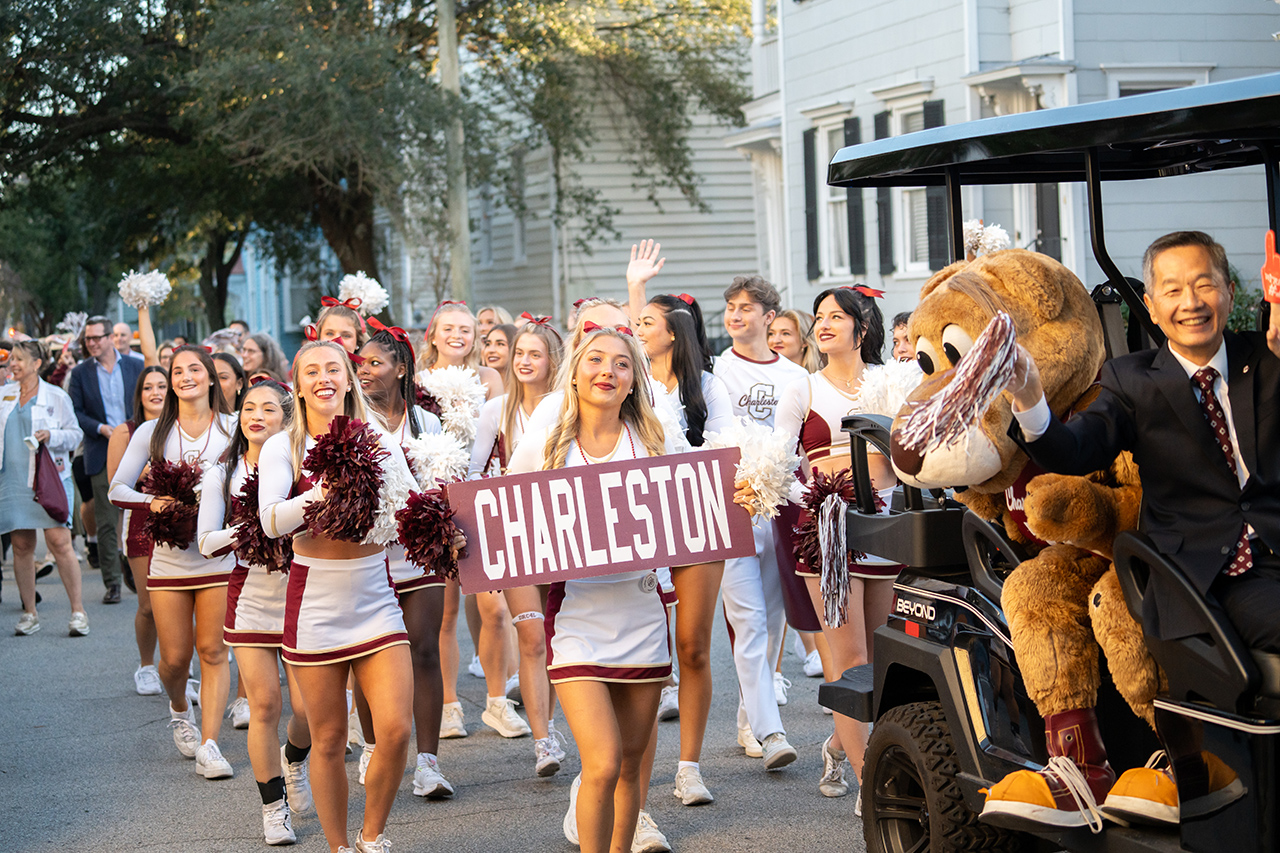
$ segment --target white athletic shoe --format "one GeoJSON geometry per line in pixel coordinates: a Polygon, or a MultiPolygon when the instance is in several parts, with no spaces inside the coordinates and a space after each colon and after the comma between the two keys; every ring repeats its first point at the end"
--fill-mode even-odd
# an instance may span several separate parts
{"type": "Polygon", "coordinates": [[[439,770],[437,758],[424,753],[417,753],[417,764],[413,779],[413,795],[432,799],[440,799],[454,795],[454,788],[445,778],[439,770]]]}
{"type": "Polygon", "coordinates": [[[738,745],[744,748],[746,756],[752,758],[759,758],[763,757],[763,750],[761,745],[754,735],[750,728],[738,728],[738,745]]]}
{"type": "Polygon", "coordinates": [[[504,697],[490,697],[482,716],[482,721],[506,738],[516,738],[531,735],[531,729],[515,710],[515,703],[511,700],[504,697]]]}
{"type": "Polygon", "coordinates": [[[222,755],[216,742],[211,739],[206,741],[196,751],[196,769],[197,773],[207,779],[215,779],[232,778],[234,774],[232,766],[222,755]]]}
{"type": "Polygon", "coordinates": [[[829,747],[832,739],[830,736],[823,744],[822,751],[824,771],[818,786],[820,792],[824,797],[835,798],[846,796],[850,791],[845,773],[847,762],[846,754],[842,751],[834,751],[829,747]]]}
{"type": "Polygon", "coordinates": [[[246,698],[240,697],[236,697],[231,704],[228,710],[227,716],[231,718],[234,729],[248,729],[250,724],[250,711],[249,704],[246,698]]]}
{"type": "Polygon", "coordinates": [[[803,660],[807,660],[807,656],[801,636],[799,631],[794,633],[793,640],[793,652],[795,655],[803,660]]]}
{"type": "Polygon", "coordinates": [[[664,834],[659,830],[648,812],[642,810],[639,813],[631,847],[631,853],[670,853],[671,849],[670,845],[664,834]]]}
{"type": "Polygon", "coordinates": [[[358,765],[358,781],[360,785],[365,785],[367,769],[375,749],[375,746],[367,743],[363,746],[358,765]]]}
{"type": "Polygon", "coordinates": [[[578,792],[581,785],[581,774],[577,774],[570,787],[569,805],[562,824],[564,834],[567,840],[576,847],[580,845],[576,817],[576,808],[578,792]]]}
{"type": "Polygon", "coordinates": [[[69,636],[87,636],[90,632],[87,614],[83,612],[77,611],[72,613],[69,622],[69,636]]]}
{"type": "Polygon", "coordinates": [[[286,799],[282,799],[274,803],[262,805],[264,835],[266,844],[273,846],[293,845],[297,839],[291,825],[291,812],[290,807],[286,799]]]}
{"type": "Polygon", "coordinates": [[[464,724],[464,714],[460,702],[444,703],[442,710],[442,714],[439,735],[441,739],[464,738],[469,736],[464,724]]]}
{"type": "Polygon", "coordinates": [[[390,853],[391,847],[391,842],[386,838],[385,834],[381,834],[373,841],[364,841],[358,831],[355,843],[354,853],[390,853]]]}
{"type": "Polygon", "coordinates": [[[674,686],[667,686],[662,688],[660,696],[660,702],[657,714],[658,720],[663,721],[679,718],[678,687],[674,686]]]}
{"type": "Polygon", "coordinates": [[[200,702],[200,690],[201,684],[200,680],[189,678],[186,683],[185,690],[185,695],[188,701],[191,706],[199,706],[200,702]]]}
{"type": "Polygon", "coordinates": [[[682,801],[684,805],[691,806],[705,804],[713,802],[714,798],[702,780],[699,769],[694,767],[683,767],[678,770],[675,777],[674,790],[674,796],[682,801]]]}
{"type": "Polygon", "coordinates": [[[478,654],[473,654],[473,657],[467,668],[469,674],[477,678],[483,679],[485,676],[478,654]]]}
{"type": "Polygon", "coordinates": [[[24,611],[21,616],[15,628],[15,635],[20,636],[26,636],[34,634],[40,630],[41,625],[37,614],[24,611]]]}
{"type": "Polygon", "coordinates": [[[163,695],[164,689],[159,677],[157,668],[153,665],[141,666],[134,673],[135,689],[138,695],[163,695]]]}
{"type": "Polygon", "coordinates": [[[518,673],[509,677],[505,683],[504,692],[505,697],[511,700],[517,705],[522,705],[522,698],[518,673]]]}
{"type": "Polygon", "coordinates": [[[567,754],[565,747],[566,743],[564,735],[557,730],[553,720],[548,720],[548,737],[550,740],[551,754],[556,760],[562,764],[566,760],[567,754]]]}
{"type": "Polygon", "coordinates": [[[309,778],[309,757],[298,763],[290,763],[285,756],[285,747],[281,746],[281,764],[285,781],[288,801],[292,812],[302,814],[310,811],[313,806],[313,798],[309,778]]]}
{"type": "Polygon", "coordinates": [[[187,758],[195,758],[197,750],[201,743],[201,735],[199,727],[195,724],[194,707],[190,705],[185,712],[176,712],[170,704],[171,717],[170,725],[173,730],[173,738],[175,745],[181,754],[187,758]]]}
{"type": "Polygon", "coordinates": [[[775,697],[778,705],[783,706],[787,704],[788,700],[787,692],[793,684],[779,672],[774,672],[773,677],[775,697]]]}
{"type": "Polygon", "coordinates": [[[819,677],[823,676],[822,662],[817,648],[804,658],[803,667],[804,674],[808,677],[819,677]]]}
{"type": "Polygon", "coordinates": [[[794,761],[797,756],[796,750],[791,746],[782,732],[776,732],[767,736],[762,743],[762,751],[766,770],[772,771],[787,765],[794,761]]]}
{"type": "Polygon", "coordinates": [[[536,739],[534,743],[535,751],[535,767],[536,775],[540,777],[548,777],[557,773],[561,767],[560,758],[556,756],[555,752],[557,745],[554,737],[550,736],[546,738],[536,739]]]}
{"type": "Polygon", "coordinates": [[[348,722],[348,752],[354,746],[363,747],[365,744],[360,721],[358,715],[354,709],[349,707],[348,722]]]}

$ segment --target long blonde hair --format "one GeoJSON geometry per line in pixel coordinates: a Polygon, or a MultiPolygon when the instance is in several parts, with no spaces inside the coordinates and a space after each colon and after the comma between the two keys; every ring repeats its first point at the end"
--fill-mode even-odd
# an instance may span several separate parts
{"type": "Polygon", "coordinates": [[[571,444],[578,436],[581,417],[577,390],[572,381],[591,341],[600,335],[607,335],[622,341],[626,347],[633,366],[633,387],[621,404],[620,419],[632,428],[650,456],[662,455],[665,449],[665,434],[654,410],[645,381],[646,362],[642,348],[634,336],[608,327],[604,327],[582,335],[581,339],[561,368],[557,386],[564,391],[564,399],[557,423],[549,433],[544,450],[544,470],[563,468],[571,444]]]}
{"type": "Polygon", "coordinates": [[[293,410],[294,414],[288,428],[294,472],[300,471],[305,453],[306,441],[309,434],[307,408],[299,389],[299,366],[305,353],[320,347],[333,347],[340,355],[345,368],[349,386],[344,401],[343,415],[369,423],[369,408],[357,377],[354,364],[346,350],[334,341],[311,341],[304,344],[295,356],[291,371],[293,410]]]}
{"type": "Polygon", "coordinates": [[[564,354],[564,344],[557,331],[549,325],[533,323],[527,323],[514,334],[511,343],[511,357],[508,365],[505,383],[510,390],[506,393],[502,415],[502,433],[506,438],[507,453],[511,453],[516,423],[524,402],[525,386],[516,376],[514,354],[516,342],[526,334],[534,336],[543,341],[548,350],[548,388],[554,387],[557,380],[564,354]]]}
{"type": "Polygon", "coordinates": [[[433,367],[439,358],[439,352],[432,342],[441,316],[448,313],[463,313],[471,319],[473,324],[473,343],[470,351],[464,359],[464,365],[479,374],[480,358],[480,350],[478,336],[478,326],[475,316],[464,302],[441,302],[432,316],[424,337],[424,343],[419,352],[417,359],[417,368],[419,372],[433,367]]]}
{"type": "Polygon", "coordinates": [[[780,311],[776,316],[774,322],[783,319],[787,319],[794,323],[802,343],[801,365],[810,373],[815,373],[823,367],[823,359],[818,347],[813,333],[814,323],[813,317],[806,312],[791,308],[780,311]]]}

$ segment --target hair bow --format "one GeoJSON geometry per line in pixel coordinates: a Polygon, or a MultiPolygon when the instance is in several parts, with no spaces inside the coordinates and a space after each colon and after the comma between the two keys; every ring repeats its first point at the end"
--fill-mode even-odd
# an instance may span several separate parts
{"type": "Polygon", "coordinates": [[[405,344],[409,349],[411,363],[414,359],[414,351],[411,343],[409,334],[402,328],[397,326],[387,326],[382,323],[375,317],[368,317],[368,324],[376,330],[388,333],[395,340],[405,344]]]}
{"type": "Polygon", "coordinates": [[[319,335],[318,330],[315,324],[309,323],[303,329],[304,338],[308,341],[314,342],[319,340],[319,335]]]}
{"type": "Polygon", "coordinates": [[[694,304],[695,300],[693,296],[687,293],[680,293],[682,294],[675,295],[675,297],[686,304],[691,306],[694,304]]]}
{"type": "Polygon", "coordinates": [[[575,300],[573,303],[573,308],[577,309],[585,302],[591,297],[585,297],[575,300]]]}
{"type": "Polygon", "coordinates": [[[544,326],[549,324],[551,320],[551,316],[542,316],[536,317],[525,310],[517,319],[521,320],[527,323],[544,326]]]}
{"type": "Polygon", "coordinates": [[[362,356],[356,353],[347,352],[352,364],[358,367],[364,363],[366,359],[362,356]]]}
{"type": "Polygon", "coordinates": [[[258,374],[250,378],[249,382],[251,387],[264,382],[275,382],[285,389],[286,391],[291,392],[292,390],[291,386],[287,383],[275,380],[270,376],[262,374],[258,374]]]}
{"type": "Polygon", "coordinates": [[[337,298],[329,296],[322,296],[321,301],[321,305],[325,307],[334,307],[339,306],[346,307],[358,313],[358,310],[362,304],[362,300],[358,297],[351,297],[345,300],[338,300],[337,298]]]}
{"type": "Polygon", "coordinates": [[[210,354],[214,354],[214,348],[209,345],[203,345],[202,348],[206,353],[210,354]]]}
{"type": "Polygon", "coordinates": [[[586,321],[582,327],[584,335],[599,331],[615,331],[629,337],[633,337],[633,333],[631,329],[625,325],[609,326],[602,326],[591,321],[586,321]]]}
{"type": "Polygon", "coordinates": [[[881,298],[885,295],[884,291],[871,288],[864,285],[857,285],[853,286],[845,286],[840,289],[849,289],[869,298],[881,298]]]}

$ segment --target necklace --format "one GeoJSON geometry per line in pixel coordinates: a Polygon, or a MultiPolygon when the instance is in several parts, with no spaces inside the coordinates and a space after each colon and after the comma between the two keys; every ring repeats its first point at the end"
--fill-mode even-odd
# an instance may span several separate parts
{"type": "MultiPolygon", "coordinates": [[[[616,453],[617,449],[617,444],[611,453],[606,457],[597,459],[589,456],[584,452],[580,439],[578,445],[579,453],[585,464],[597,463],[610,461],[616,453]]],[[[632,458],[635,458],[635,453],[634,442],[628,425],[624,423],[624,426],[630,447],[632,458]]],[[[618,443],[621,443],[621,436],[618,443]]]]}
{"type": "MultiPolygon", "coordinates": [[[[209,445],[213,429],[213,417],[211,417],[209,424],[204,433],[205,437],[204,444],[199,451],[184,452],[183,447],[183,431],[180,420],[177,425],[179,460],[192,465],[195,465],[201,461],[209,445]]],[[[193,439],[193,445],[196,439],[193,439]]]]}
{"type": "Polygon", "coordinates": [[[853,383],[861,379],[861,372],[848,379],[840,377],[833,376],[828,372],[830,368],[826,368],[821,371],[823,376],[832,382],[833,386],[837,382],[843,383],[847,391],[852,392],[853,388],[853,383]]]}

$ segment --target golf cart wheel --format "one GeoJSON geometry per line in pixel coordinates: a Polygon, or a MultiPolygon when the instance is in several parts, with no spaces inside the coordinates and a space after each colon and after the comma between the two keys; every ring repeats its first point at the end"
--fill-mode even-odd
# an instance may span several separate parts
{"type": "Polygon", "coordinates": [[[940,702],[919,702],[896,707],[876,721],[867,748],[863,776],[862,801],[865,840],[869,853],[960,853],[964,851],[1015,850],[1022,848],[1022,836],[980,823],[977,815],[968,809],[955,778],[958,768],[950,729],[940,702]]]}

